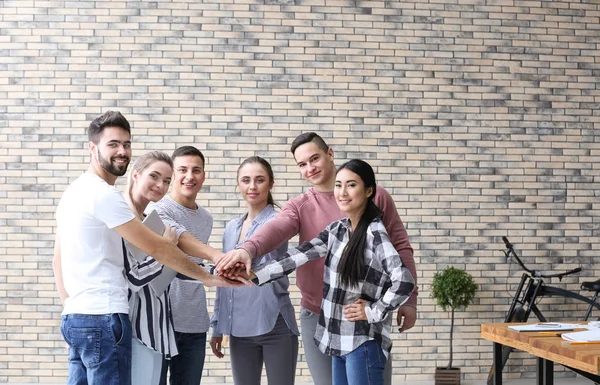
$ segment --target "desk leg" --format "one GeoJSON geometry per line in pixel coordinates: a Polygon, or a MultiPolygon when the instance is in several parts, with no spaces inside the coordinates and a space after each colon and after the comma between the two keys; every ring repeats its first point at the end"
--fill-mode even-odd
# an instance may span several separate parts
{"type": "Polygon", "coordinates": [[[544,385],[544,362],[545,360],[543,358],[537,357],[536,364],[536,384],[539,385],[544,385]]]}
{"type": "Polygon", "coordinates": [[[494,365],[493,384],[495,385],[502,385],[502,355],[503,345],[499,343],[493,343],[493,367],[494,365]]]}
{"type": "Polygon", "coordinates": [[[553,385],[553,361],[552,361],[537,357],[537,385],[553,385]]]}

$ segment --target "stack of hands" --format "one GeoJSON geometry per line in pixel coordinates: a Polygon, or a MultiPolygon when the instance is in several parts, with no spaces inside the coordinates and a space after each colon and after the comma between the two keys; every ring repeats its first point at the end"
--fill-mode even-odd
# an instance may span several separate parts
{"type": "Polygon", "coordinates": [[[237,282],[237,284],[250,286],[254,285],[249,281],[255,277],[251,270],[252,261],[250,255],[244,249],[234,249],[225,254],[223,254],[218,258],[213,259],[213,263],[215,264],[218,275],[233,282],[237,282]]]}
{"type": "MultiPolygon", "coordinates": [[[[216,266],[218,275],[239,285],[253,286],[251,281],[255,276],[251,269],[251,258],[247,251],[243,249],[235,249],[221,256],[217,261],[213,261],[216,266]]],[[[367,301],[359,298],[355,303],[344,306],[344,314],[347,320],[354,321],[367,320],[365,309],[367,301]]]]}
{"type": "MultiPolygon", "coordinates": [[[[213,260],[216,266],[218,275],[222,278],[231,282],[233,286],[253,286],[252,280],[255,276],[251,269],[252,260],[248,252],[243,249],[235,249],[213,260]]],[[[397,319],[398,331],[402,332],[413,327],[416,320],[416,308],[409,306],[403,306],[398,309],[397,319]]],[[[368,320],[365,311],[365,306],[371,305],[363,299],[358,299],[355,303],[344,306],[344,315],[348,321],[355,321],[368,320]]]]}

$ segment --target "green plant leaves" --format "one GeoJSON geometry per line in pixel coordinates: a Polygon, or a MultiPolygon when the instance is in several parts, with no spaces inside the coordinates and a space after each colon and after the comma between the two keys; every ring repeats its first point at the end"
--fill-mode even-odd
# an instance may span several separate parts
{"type": "Polygon", "coordinates": [[[434,275],[431,288],[431,297],[435,298],[437,304],[445,311],[449,309],[455,309],[462,307],[466,308],[473,302],[477,289],[477,285],[470,274],[463,270],[452,267],[448,267],[441,272],[436,272],[434,275]]]}

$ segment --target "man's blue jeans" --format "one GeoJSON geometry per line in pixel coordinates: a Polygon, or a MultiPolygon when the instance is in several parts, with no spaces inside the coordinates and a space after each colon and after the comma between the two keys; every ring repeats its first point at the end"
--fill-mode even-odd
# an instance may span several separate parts
{"type": "MultiPolygon", "coordinates": [[[[169,385],[199,385],[201,381],[206,351],[206,345],[207,333],[185,333],[175,332],[175,336],[177,347],[179,353],[168,362],[170,372],[169,381],[169,385]]],[[[161,385],[166,383],[166,367],[163,367],[163,371],[161,375],[161,385]]]]}
{"type": "Polygon", "coordinates": [[[61,332],[70,349],[69,358],[69,372],[68,385],[131,385],[131,368],[132,336],[131,325],[128,314],[118,314],[96,315],[72,314],[62,316],[61,332]]]}
{"type": "Polygon", "coordinates": [[[332,369],[333,385],[384,385],[384,371],[386,363],[386,358],[380,345],[374,339],[366,342],[350,353],[343,356],[336,356],[332,357],[332,369]]]}

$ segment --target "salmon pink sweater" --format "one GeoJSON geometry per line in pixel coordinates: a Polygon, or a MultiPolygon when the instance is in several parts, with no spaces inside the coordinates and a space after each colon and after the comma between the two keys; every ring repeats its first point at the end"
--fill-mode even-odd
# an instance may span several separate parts
{"type": "MultiPolygon", "coordinates": [[[[305,193],[288,201],[274,219],[264,225],[240,246],[248,252],[254,258],[268,253],[274,250],[284,242],[299,234],[300,243],[312,240],[331,223],[347,216],[336,205],[333,192],[320,192],[312,188],[305,193]]],[[[374,202],[383,213],[382,220],[396,250],[415,280],[415,288],[406,305],[416,307],[417,284],[416,270],[413,255],[413,250],[409,242],[406,230],[398,214],[392,198],[384,188],[377,186],[374,202]]],[[[323,274],[325,257],[308,262],[296,270],[296,280],[302,296],[301,305],[312,312],[319,314],[323,293],[323,274]]]]}

